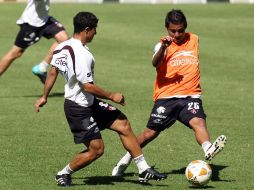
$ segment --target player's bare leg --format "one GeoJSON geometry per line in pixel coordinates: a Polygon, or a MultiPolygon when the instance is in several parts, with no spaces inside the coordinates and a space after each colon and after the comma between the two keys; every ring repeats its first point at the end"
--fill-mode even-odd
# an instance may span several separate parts
{"type": "Polygon", "coordinates": [[[87,150],[85,150],[76,155],[72,161],[60,171],[57,174],[55,178],[55,180],[59,186],[70,186],[72,181],[71,178],[71,174],[87,166],[97,159],[103,155],[104,151],[104,144],[102,139],[94,139],[84,144],[87,146],[87,150]]]}
{"type": "Polygon", "coordinates": [[[57,45],[62,42],[67,40],[68,39],[68,35],[67,35],[66,31],[59,31],[54,37],[56,41],[52,44],[46,56],[42,62],[36,65],[32,68],[32,71],[34,75],[38,76],[42,83],[45,83],[47,75],[47,68],[51,61],[52,60],[53,52],[57,45]]]}
{"type": "MultiPolygon", "coordinates": [[[[129,122],[125,116],[120,114],[119,119],[118,119],[112,124],[111,129],[117,132],[118,132],[119,135],[123,145],[125,148],[129,153],[131,158],[133,158],[138,168],[139,172],[139,178],[140,182],[145,182],[149,180],[149,179],[153,179],[158,180],[165,179],[167,176],[158,172],[149,166],[146,162],[139,144],[137,139],[134,134],[132,130],[129,122]]],[[[127,168],[130,162],[125,165],[126,166],[122,165],[119,167],[125,167],[127,168]]],[[[113,177],[114,176],[119,176],[121,175],[114,174],[114,169],[112,172],[113,177]]]]}
{"type": "Polygon", "coordinates": [[[25,50],[14,45],[1,59],[0,62],[0,76],[6,71],[13,62],[16,59],[20,57],[21,57],[25,50]]]}
{"type": "Polygon", "coordinates": [[[191,119],[189,123],[193,130],[195,134],[196,139],[199,145],[201,145],[205,142],[207,141],[210,142],[210,139],[208,131],[206,127],[206,121],[204,119],[195,117],[196,118],[191,119]]]}
{"type": "Polygon", "coordinates": [[[194,131],[197,142],[201,145],[203,150],[205,154],[205,158],[207,161],[211,161],[218,153],[222,151],[225,145],[227,140],[225,135],[220,135],[212,144],[210,141],[210,137],[208,131],[206,127],[206,123],[204,119],[198,118],[192,118],[194,119],[190,120],[190,124],[192,127],[192,128],[194,131]]]}

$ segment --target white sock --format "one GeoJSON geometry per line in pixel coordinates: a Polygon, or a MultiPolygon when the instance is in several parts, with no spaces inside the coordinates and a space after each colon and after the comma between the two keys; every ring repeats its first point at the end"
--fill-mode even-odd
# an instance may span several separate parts
{"type": "Polygon", "coordinates": [[[72,172],[74,171],[70,168],[69,164],[65,166],[62,170],[57,173],[57,175],[70,174],[74,173],[72,172]]]}
{"type": "Polygon", "coordinates": [[[49,64],[47,62],[43,61],[39,64],[39,68],[41,72],[46,72],[47,70],[47,68],[49,64]]]}
{"type": "Polygon", "coordinates": [[[121,159],[118,163],[117,165],[122,164],[130,164],[130,163],[132,159],[132,158],[129,152],[127,152],[121,159]]]}
{"type": "Polygon", "coordinates": [[[134,160],[138,168],[139,172],[140,175],[141,173],[151,167],[147,164],[147,163],[143,155],[143,154],[135,158],[134,159],[134,160]]]}
{"type": "Polygon", "coordinates": [[[203,152],[204,150],[205,154],[208,149],[212,144],[212,143],[208,141],[204,141],[206,142],[203,142],[201,146],[202,146],[203,152]]]}

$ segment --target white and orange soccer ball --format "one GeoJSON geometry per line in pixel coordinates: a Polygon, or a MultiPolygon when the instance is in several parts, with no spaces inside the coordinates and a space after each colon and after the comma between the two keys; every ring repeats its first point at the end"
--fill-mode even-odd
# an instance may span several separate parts
{"type": "Polygon", "coordinates": [[[207,184],[210,180],[212,175],[212,170],[210,166],[205,162],[201,160],[195,160],[191,162],[190,162],[188,166],[187,166],[185,171],[185,175],[188,181],[194,186],[203,186],[207,184]]]}

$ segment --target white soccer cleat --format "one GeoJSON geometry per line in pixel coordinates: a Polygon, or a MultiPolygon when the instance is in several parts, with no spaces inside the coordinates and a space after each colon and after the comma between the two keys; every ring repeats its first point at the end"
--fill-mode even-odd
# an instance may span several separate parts
{"type": "Polygon", "coordinates": [[[205,160],[210,161],[220,152],[222,151],[225,145],[227,140],[225,135],[220,135],[214,142],[207,150],[205,154],[205,160]]]}
{"type": "Polygon", "coordinates": [[[125,171],[128,167],[130,164],[131,163],[119,163],[113,168],[112,172],[112,176],[119,177],[123,176],[123,175],[125,171]]]}

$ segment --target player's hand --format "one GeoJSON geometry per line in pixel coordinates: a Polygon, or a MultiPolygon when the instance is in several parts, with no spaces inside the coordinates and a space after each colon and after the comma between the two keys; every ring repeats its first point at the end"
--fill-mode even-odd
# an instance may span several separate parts
{"type": "Polygon", "coordinates": [[[170,36],[165,36],[167,37],[164,37],[161,41],[163,47],[167,47],[173,42],[174,38],[170,36]]]}
{"type": "Polygon", "coordinates": [[[40,111],[39,108],[40,107],[44,106],[47,102],[46,98],[42,97],[40,98],[37,100],[36,100],[34,105],[35,107],[35,112],[38,113],[40,111]]]}
{"type": "Polygon", "coordinates": [[[113,102],[117,103],[123,106],[125,105],[125,101],[124,97],[122,93],[113,93],[112,96],[112,98],[111,98],[113,102]]]}

